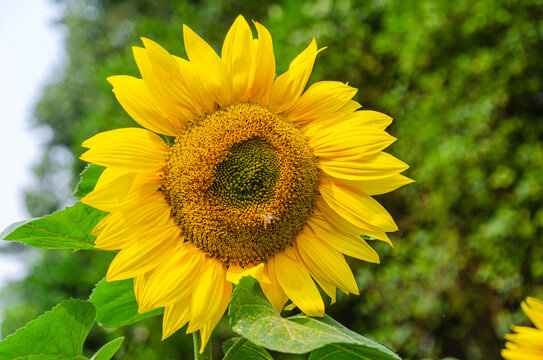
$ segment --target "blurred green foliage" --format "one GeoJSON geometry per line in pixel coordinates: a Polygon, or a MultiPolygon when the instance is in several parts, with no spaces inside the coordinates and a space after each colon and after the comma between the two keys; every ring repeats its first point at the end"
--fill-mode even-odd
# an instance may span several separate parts
{"type": "MultiPolygon", "coordinates": [[[[279,74],[286,69],[290,60],[315,36],[319,45],[329,47],[319,55],[310,81],[340,80],[360,89],[356,99],[367,109],[379,110],[396,118],[389,131],[400,139],[389,150],[412,166],[407,174],[418,182],[391,194],[378,197],[397,221],[401,231],[392,235],[396,248],[374,244],[383,259],[380,265],[352,261],[361,291],[360,296],[339,296],[338,302],[327,310],[336,320],[358,332],[391,346],[408,359],[455,357],[461,359],[497,359],[510,323],[520,323],[519,301],[527,295],[543,298],[543,191],[542,183],[543,151],[543,0],[483,0],[479,1],[389,0],[362,1],[348,0],[267,1],[79,0],[56,0],[65,6],[65,14],[61,22],[67,31],[66,43],[68,56],[64,68],[54,74],[36,110],[36,124],[49,126],[54,134],[43,161],[51,161],[51,148],[66,147],[78,158],[83,140],[103,130],[136,125],[117,103],[105,78],[117,74],[139,75],[130,50],[142,36],[153,39],[178,56],[185,56],[182,44],[182,23],[186,23],[219,50],[228,28],[239,13],[263,23],[272,33],[279,74]]],[[[111,253],[51,251],[42,253],[25,280],[12,284],[3,291],[2,301],[9,306],[3,315],[2,332],[4,336],[69,296],[86,298],[105,273],[111,253]]],[[[191,339],[180,332],[165,342],[160,343],[160,319],[148,319],[140,324],[113,331],[96,328],[86,344],[91,348],[123,334],[127,338],[118,355],[122,359],[178,359],[191,357],[191,339]]],[[[39,181],[40,186],[28,193],[27,202],[34,215],[41,215],[63,201],[53,181],[39,181]]],[[[56,167],[39,167],[42,179],[54,179],[56,167]]],[[[218,341],[231,335],[225,323],[215,331],[218,341]]],[[[73,165],[73,178],[85,165],[76,160],[73,165]]]]}

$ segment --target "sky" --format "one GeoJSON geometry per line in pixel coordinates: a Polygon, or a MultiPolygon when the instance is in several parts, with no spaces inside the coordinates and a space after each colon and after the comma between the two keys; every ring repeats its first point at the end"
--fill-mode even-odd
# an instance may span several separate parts
{"type": "MultiPolygon", "coordinates": [[[[40,96],[42,87],[53,78],[54,70],[60,67],[64,54],[64,35],[61,27],[55,24],[61,13],[61,8],[50,0],[21,0],[3,2],[0,14],[0,34],[2,34],[2,47],[0,59],[0,122],[0,158],[2,169],[0,179],[0,232],[12,223],[29,218],[25,209],[23,191],[31,184],[32,166],[39,160],[40,148],[44,142],[44,133],[31,128],[33,109],[40,96]]],[[[0,253],[0,288],[8,279],[15,279],[24,275],[24,262],[19,258],[0,253]]]]}

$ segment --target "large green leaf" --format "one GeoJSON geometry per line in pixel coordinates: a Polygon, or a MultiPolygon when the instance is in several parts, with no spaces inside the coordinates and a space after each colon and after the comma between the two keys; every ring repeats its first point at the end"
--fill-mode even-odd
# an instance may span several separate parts
{"type": "Polygon", "coordinates": [[[48,249],[54,249],[65,248],[74,250],[85,249],[92,249],[95,238],[90,233],[96,224],[107,214],[77,201],[75,205],[53,213],[44,217],[26,222],[17,223],[7,228],[2,234],[2,240],[19,241],[34,247],[48,249]]]}
{"type": "Polygon", "coordinates": [[[109,342],[99,349],[91,359],[92,360],[110,360],[115,354],[118,350],[122,343],[124,339],[124,337],[119,337],[109,342]]]}
{"type": "Polygon", "coordinates": [[[96,306],[97,312],[97,321],[105,327],[118,327],[128,325],[139,321],[146,318],[159,315],[163,313],[162,308],[141,314],[138,313],[138,307],[133,288],[133,279],[109,282],[104,279],[98,283],[90,297],[90,301],[96,306]]]}
{"type": "Polygon", "coordinates": [[[87,359],[82,355],[83,344],[94,322],[96,312],[94,306],[89,302],[72,299],[57,305],[50,311],[42,315],[0,342],[0,360],[24,359],[55,360],[66,358],[75,359],[87,359]]]}
{"type": "MultiPolygon", "coordinates": [[[[234,355],[231,359],[234,360],[273,360],[270,354],[263,348],[249,341],[247,341],[236,351],[234,355]]],[[[223,350],[225,354],[240,338],[238,337],[234,337],[227,340],[223,343],[223,350]]]]}
{"type": "Polygon", "coordinates": [[[75,197],[81,198],[91,192],[94,188],[98,179],[105,168],[94,164],[89,164],[80,175],[81,179],[76,188],[74,194],[75,197]]]}
{"type": "Polygon", "coordinates": [[[230,321],[234,331],[250,340],[256,344],[272,350],[290,353],[306,353],[333,344],[347,352],[359,354],[360,359],[368,358],[374,360],[396,360],[400,359],[392,350],[378,343],[368,339],[344,327],[328,316],[321,318],[313,318],[303,315],[298,315],[288,318],[282,318],[269,302],[262,292],[256,280],[249,278],[243,278],[233,292],[229,310],[230,321]]]}

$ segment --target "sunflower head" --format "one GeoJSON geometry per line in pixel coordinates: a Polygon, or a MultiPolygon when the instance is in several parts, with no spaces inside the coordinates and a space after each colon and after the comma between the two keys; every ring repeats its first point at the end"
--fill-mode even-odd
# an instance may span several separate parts
{"type": "Polygon", "coordinates": [[[164,194],[172,209],[172,215],[187,240],[191,241],[206,254],[227,264],[233,262],[243,266],[259,264],[289,246],[304,226],[312,210],[318,186],[318,171],[315,158],[304,137],[293,124],[283,117],[257,104],[237,103],[197,119],[188,126],[184,134],[176,138],[175,144],[171,147],[164,173],[164,194]]]}
{"type": "Polygon", "coordinates": [[[141,313],[165,306],[163,333],[164,339],[188,323],[187,332],[201,331],[203,347],[228,305],[233,285],[244,275],[255,276],[272,305],[280,312],[288,299],[309,316],[324,316],[324,304],[317,285],[334,301],[337,287],[345,293],[358,293],[356,281],[343,255],[378,263],[378,255],[361,236],[390,242],[385,232],[398,230],[389,213],[371,197],[391,191],[412,181],[400,174],[408,166],[382,150],[396,140],[385,132],[392,118],[374,111],[359,110],[361,106],[353,99],[356,89],[337,81],[318,82],[305,89],[319,50],[314,39],[291,63],[287,71],[276,78],[272,39],[267,29],[255,21],[257,39],[243,17],[239,16],[226,36],[220,56],[188,27],[184,25],[184,40],[188,59],[177,58],[151,40],[143,39],[144,47],[134,47],[134,56],[142,77],[114,76],[108,79],[120,104],[142,128],[118,129],[98,134],[83,143],[88,150],[80,159],[106,167],[93,191],[82,199],[84,203],[111,213],[94,228],[97,248],[119,251],[108,270],[107,281],[134,278],[134,289],[141,313]],[[173,144],[167,145],[158,134],[174,137],[173,144]]]}

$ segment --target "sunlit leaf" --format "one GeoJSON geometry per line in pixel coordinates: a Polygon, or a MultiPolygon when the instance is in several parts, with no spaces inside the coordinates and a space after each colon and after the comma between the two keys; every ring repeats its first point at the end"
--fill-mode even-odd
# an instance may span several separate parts
{"type": "Polygon", "coordinates": [[[95,225],[104,217],[106,213],[79,202],[72,206],[43,217],[26,222],[17,223],[7,228],[2,234],[2,240],[15,241],[19,241],[33,247],[48,249],[58,249],[63,248],[75,250],[93,248],[94,236],[90,234],[95,225]]]}
{"type": "Polygon", "coordinates": [[[243,278],[233,292],[229,310],[230,321],[234,331],[250,340],[256,344],[272,350],[290,353],[306,353],[333,344],[360,355],[360,359],[368,358],[374,360],[396,360],[401,359],[392,350],[374,341],[368,339],[346,328],[328,316],[321,318],[312,318],[305,315],[298,315],[287,318],[282,318],[269,302],[262,292],[256,280],[249,278],[243,278]]]}
{"type": "Polygon", "coordinates": [[[159,315],[163,313],[162,308],[141,314],[138,313],[138,307],[133,288],[133,279],[109,282],[103,279],[96,286],[91,295],[90,300],[96,307],[97,311],[97,322],[106,327],[118,327],[128,325],[142,320],[146,318],[159,315]]]}
{"type": "Polygon", "coordinates": [[[65,358],[86,360],[82,352],[84,342],[94,322],[96,312],[94,307],[90,302],[71,299],[57,305],[50,311],[42,315],[0,342],[0,360],[22,359],[53,360],[65,358]]]}

